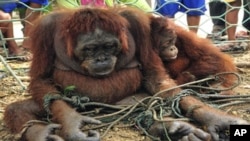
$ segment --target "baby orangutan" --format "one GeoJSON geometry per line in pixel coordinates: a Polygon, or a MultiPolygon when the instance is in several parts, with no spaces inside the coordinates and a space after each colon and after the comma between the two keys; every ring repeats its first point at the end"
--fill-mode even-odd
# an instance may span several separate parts
{"type": "MultiPolygon", "coordinates": [[[[228,55],[222,52],[217,48],[207,39],[202,38],[198,37],[195,33],[188,31],[182,27],[175,24],[170,20],[164,17],[151,17],[151,30],[154,47],[156,53],[158,53],[162,60],[171,77],[180,85],[189,82],[205,78],[211,75],[222,73],[236,73],[237,70],[232,58],[228,55]]],[[[219,86],[222,88],[227,88],[233,86],[237,77],[232,74],[226,74],[220,76],[220,82],[219,86]]],[[[220,94],[232,94],[232,91],[224,91],[220,94]]]]}

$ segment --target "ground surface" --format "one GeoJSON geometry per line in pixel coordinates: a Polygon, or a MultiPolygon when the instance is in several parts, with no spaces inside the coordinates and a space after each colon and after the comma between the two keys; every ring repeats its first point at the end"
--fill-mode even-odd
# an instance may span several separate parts
{"type": "MultiPolygon", "coordinates": [[[[12,76],[3,64],[4,63],[0,63],[0,78],[1,76],[0,83],[0,141],[15,141],[17,137],[10,134],[4,125],[2,120],[4,109],[9,103],[27,98],[29,97],[27,91],[23,89],[16,79],[12,76]]],[[[147,136],[141,135],[137,128],[121,126],[120,125],[111,129],[108,133],[103,139],[105,141],[142,141],[149,140],[147,136]]],[[[30,62],[23,62],[15,60],[8,60],[7,62],[9,66],[13,69],[18,78],[22,80],[25,87],[29,84],[29,78],[27,74],[30,62]]],[[[240,94],[250,94],[250,66],[246,67],[239,67],[239,74],[243,77],[243,82],[234,90],[240,94]]],[[[238,115],[249,121],[250,121],[250,103],[248,104],[240,105],[236,105],[227,107],[226,111],[233,114],[238,115]]],[[[250,51],[245,51],[247,52],[236,54],[230,54],[234,57],[235,63],[245,63],[249,65],[250,59],[250,51]]],[[[101,130],[101,131],[105,131],[105,128],[101,130]]]]}

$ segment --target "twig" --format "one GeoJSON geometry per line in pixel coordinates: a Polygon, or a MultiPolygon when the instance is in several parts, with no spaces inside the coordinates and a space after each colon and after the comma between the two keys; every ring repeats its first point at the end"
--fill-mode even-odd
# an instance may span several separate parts
{"type": "Polygon", "coordinates": [[[218,106],[219,109],[230,106],[241,104],[246,103],[246,101],[236,101],[234,102],[225,104],[218,106]]]}
{"type": "Polygon", "coordinates": [[[245,62],[243,63],[235,63],[236,66],[242,68],[246,68],[244,67],[250,68],[250,63],[245,62]]]}
{"type": "Polygon", "coordinates": [[[16,75],[12,70],[8,64],[6,63],[4,58],[0,55],[0,59],[2,63],[3,63],[6,68],[17,81],[22,87],[25,91],[26,87],[22,82],[16,75]]]}
{"type": "Polygon", "coordinates": [[[9,103],[3,102],[5,101],[0,100],[0,103],[7,105],[9,103]]]}

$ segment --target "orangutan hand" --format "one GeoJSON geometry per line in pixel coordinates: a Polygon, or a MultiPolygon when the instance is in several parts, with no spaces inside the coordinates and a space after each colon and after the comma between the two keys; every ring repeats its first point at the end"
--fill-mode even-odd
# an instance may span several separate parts
{"type": "Polygon", "coordinates": [[[166,140],[165,131],[164,127],[166,128],[169,135],[172,140],[185,141],[209,141],[211,137],[208,133],[186,122],[182,121],[171,121],[173,122],[168,122],[164,123],[165,127],[164,125],[163,127],[163,123],[157,122],[152,125],[148,132],[152,135],[161,138],[161,140],[166,140]]]}

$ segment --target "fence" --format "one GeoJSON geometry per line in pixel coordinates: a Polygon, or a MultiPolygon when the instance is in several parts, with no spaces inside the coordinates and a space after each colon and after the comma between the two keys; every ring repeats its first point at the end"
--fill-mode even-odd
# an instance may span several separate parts
{"type": "MultiPolygon", "coordinates": [[[[225,5],[226,6],[231,7],[230,5],[225,3],[224,7],[215,7],[218,12],[216,14],[214,10],[210,11],[211,5],[222,1],[218,0],[205,0],[205,5],[198,8],[188,8],[182,3],[177,0],[163,0],[109,0],[105,0],[105,3],[109,6],[114,6],[118,4],[131,5],[135,6],[149,12],[153,12],[160,15],[157,11],[161,8],[168,5],[173,4],[177,4],[183,7],[189,9],[185,12],[195,11],[193,10],[203,12],[201,9],[205,7],[207,9],[201,17],[200,23],[198,27],[198,35],[206,38],[208,34],[215,43],[219,43],[226,42],[226,39],[221,39],[217,40],[217,36],[211,36],[211,33],[213,29],[213,21],[217,22],[220,22],[220,25],[224,24],[221,29],[218,30],[217,34],[220,35],[226,32],[229,27],[236,26],[238,31],[242,30],[246,31],[247,29],[242,25],[246,24],[250,30],[250,13],[249,9],[250,5],[249,0],[242,0],[242,6],[238,7],[232,7],[232,8],[236,9],[240,9],[239,15],[239,19],[237,24],[229,24],[225,19],[225,15],[230,11],[225,9],[225,5]],[[163,1],[162,5],[157,7],[156,6],[158,1],[163,1]],[[214,12],[214,15],[209,14],[214,12]],[[230,26],[223,26],[227,24],[230,26]],[[244,14],[245,18],[243,19],[244,14]],[[223,11],[224,8],[224,13],[223,11]]],[[[55,3],[61,6],[68,7],[72,8],[80,5],[81,1],[89,1],[87,0],[51,0],[50,3],[55,3]]],[[[174,20],[178,24],[184,27],[188,28],[186,17],[187,14],[179,12],[175,16],[174,20]]],[[[18,0],[1,0],[0,3],[12,2],[20,4],[29,9],[36,11],[48,11],[46,7],[38,8],[38,9],[30,7],[26,4],[18,0]]],[[[4,38],[0,32],[0,39],[4,42],[11,40],[22,40],[22,37],[10,38],[4,38]]],[[[28,23],[27,18],[28,17],[24,17],[20,19],[12,19],[11,22],[23,22],[28,23]]],[[[6,21],[0,20],[0,22],[8,22],[6,21]]],[[[249,39],[243,39],[249,42],[249,39]]],[[[6,54],[7,58],[9,58],[7,52],[6,54]]],[[[94,0],[97,1],[99,0],[94,0]]],[[[26,15],[29,16],[31,15],[26,15]]]]}
{"type": "MultiPolygon", "coordinates": [[[[161,14],[157,11],[162,7],[171,4],[177,4],[188,9],[186,12],[188,12],[193,10],[197,11],[204,12],[200,9],[205,8],[207,9],[201,17],[201,21],[197,27],[198,29],[198,35],[205,38],[209,35],[211,40],[216,44],[222,44],[228,42],[225,37],[223,38],[218,38],[218,36],[211,36],[211,33],[213,29],[213,22],[217,20],[223,23],[222,29],[218,30],[217,35],[222,34],[226,32],[229,27],[236,26],[238,31],[242,30],[249,31],[250,27],[250,5],[249,0],[241,0],[243,4],[238,7],[232,7],[226,3],[226,6],[235,9],[240,9],[239,15],[239,19],[237,24],[230,24],[224,19],[229,10],[225,10],[220,13],[216,13],[217,10],[222,10],[222,7],[218,7],[217,6],[215,10],[211,10],[210,7],[214,3],[222,2],[219,0],[205,0],[205,4],[198,8],[189,9],[184,5],[177,0],[167,0],[163,1],[162,5],[161,5],[156,8],[157,3],[160,0],[105,0],[105,4],[109,6],[115,6],[120,4],[134,6],[140,8],[145,11],[150,12],[157,14],[161,14]],[[214,12],[215,15],[211,15],[210,12],[214,12]],[[248,30],[244,26],[242,25],[247,25],[248,30]],[[227,24],[230,26],[223,26],[227,24]]],[[[80,2],[87,1],[89,0],[50,0],[49,5],[41,8],[33,8],[19,0],[0,0],[0,4],[12,3],[16,3],[28,9],[35,11],[39,11],[48,12],[52,11],[51,6],[52,4],[56,6],[61,6],[69,8],[72,8],[80,6],[80,2]]],[[[29,37],[17,36],[13,37],[4,37],[0,28],[0,40],[2,44],[4,51],[4,57],[7,59],[12,59],[13,57],[8,55],[8,50],[6,46],[6,42],[11,40],[20,41],[20,42],[24,39],[29,37]]],[[[183,27],[188,28],[186,17],[187,13],[178,12],[174,17],[175,22],[183,27]]],[[[32,15],[26,15],[23,17],[16,16],[10,20],[0,20],[0,24],[4,22],[20,23],[24,22],[28,24],[33,24],[29,22],[28,23],[27,18],[32,15]]],[[[240,42],[245,42],[243,41],[249,42],[250,39],[247,35],[247,38],[238,38],[240,39],[235,41],[240,42]]],[[[19,36],[21,31],[14,28],[15,33],[19,33],[19,36]]],[[[1,59],[2,62],[7,65],[4,59],[1,59]]],[[[97,0],[93,0],[96,2],[97,0]]],[[[10,69],[10,67],[6,67],[10,69]]],[[[20,83],[22,86],[21,82],[20,83]]]]}
{"type": "MultiPolygon", "coordinates": [[[[22,82],[16,75],[14,71],[12,69],[8,64],[5,59],[9,59],[18,58],[22,56],[10,56],[8,52],[9,52],[7,46],[7,42],[15,40],[13,41],[22,40],[29,37],[23,37],[25,36],[19,37],[14,37],[16,36],[10,37],[5,37],[3,33],[1,27],[0,30],[0,37],[1,45],[3,48],[3,52],[5,57],[3,57],[1,53],[0,58],[0,60],[3,64],[5,67],[10,73],[17,81],[23,89],[26,89],[26,87],[22,82]]],[[[26,4],[18,0],[1,0],[0,3],[1,7],[2,6],[5,4],[12,4],[16,5],[17,4],[20,6],[26,8],[24,9],[29,9],[32,11],[31,13],[26,15],[23,17],[21,16],[17,18],[13,18],[9,20],[0,20],[0,24],[3,23],[9,22],[16,23],[16,22],[28,24],[32,25],[32,23],[27,20],[32,14],[33,12],[40,11],[46,11],[47,6],[40,8],[33,8],[26,4]]],[[[22,32],[21,30],[19,31],[14,31],[17,32],[22,32]]],[[[15,30],[16,30],[14,26],[13,28],[15,30]]],[[[10,29],[5,29],[8,30],[10,29]]],[[[6,26],[5,28],[7,28],[6,26]]]]}

